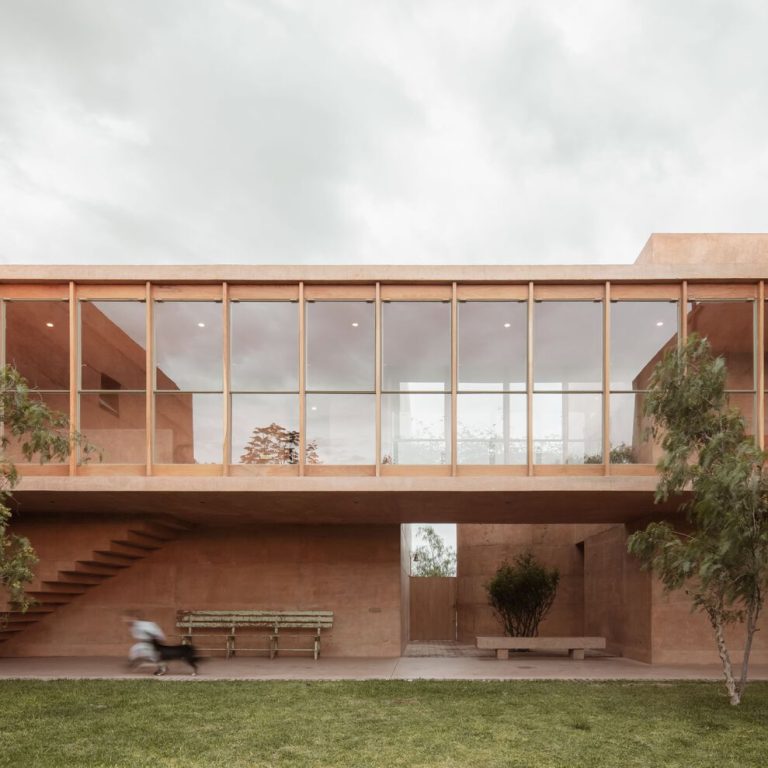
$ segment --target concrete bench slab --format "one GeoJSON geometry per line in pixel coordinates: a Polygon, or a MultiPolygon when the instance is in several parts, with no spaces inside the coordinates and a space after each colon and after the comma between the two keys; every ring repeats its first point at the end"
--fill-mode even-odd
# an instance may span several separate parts
{"type": "Polygon", "coordinates": [[[520,637],[498,636],[477,636],[476,641],[477,649],[495,650],[498,659],[508,659],[510,650],[567,650],[572,659],[583,660],[586,649],[599,650],[604,650],[606,646],[606,641],[604,637],[520,637]]]}

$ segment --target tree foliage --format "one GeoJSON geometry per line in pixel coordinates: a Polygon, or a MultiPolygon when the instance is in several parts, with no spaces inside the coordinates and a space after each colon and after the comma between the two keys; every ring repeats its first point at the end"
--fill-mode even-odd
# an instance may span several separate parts
{"type": "Polygon", "coordinates": [[[424,542],[413,551],[412,558],[413,567],[412,571],[413,575],[421,577],[431,577],[436,576],[440,577],[456,575],[457,556],[454,548],[446,545],[443,539],[432,526],[420,526],[418,532],[424,542]]]}
{"type": "Polygon", "coordinates": [[[25,610],[31,603],[24,590],[31,581],[37,558],[27,537],[10,533],[9,528],[12,515],[11,502],[13,489],[19,481],[18,469],[8,454],[11,446],[26,462],[38,458],[41,463],[66,458],[74,444],[82,445],[85,456],[94,450],[79,435],[70,431],[68,417],[52,410],[44,403],[41,397],[12,366],[4,366],[0,371],[0,581],[11,602],[25,610]]]}
{"type": "Polygon", "coordinates": [[[686,531],[675,530],[669,522],[653,523],[629,537],[629,550],[658,575],[666,590],[686,589],[694,609],[704,612],[712,627],[731,703],[738,705],[746,688],[750,653],[762,606],[768,573],[768,488],[764,468],[766,456],[749,436],[741,413],[729,407],[725,388],[727,371],[723,357],[713,357],[708,340],[692,334],[680,349],[668,352],[653,372],[644,412],[650,419],[652,436],[659,441],[665,453],[658,464],[657,502],[687,495],[681,506],[688,524],[686,531]],[[724,628],[743,622],[744,652],[739,679],[735,681],[724,628]]]}
{"type": "Polygon", "coordinates": [[[513,564],[505,561],[497,570],[494,576],[486,585],[490,604],[498,615],[504,627],[505,634],[512,637],[537,637],[539,625],[551,607],[555,598],[560,576],[557,569],[548,570],[537,561],[530,551],[515,557],[513,564]]]}
{"type": "MultiPolygon", "coordinates": [[[[240,459],[241,463],[248,464],[299,464],[300,431],[288,429],[276,423],[272,423],[268,427],[255,427],[240,459]]],[[[319,458],[317,452],[317,445],[315,441],[308,441],[305,447],[306,464],[319,464],[319,458]]]]}

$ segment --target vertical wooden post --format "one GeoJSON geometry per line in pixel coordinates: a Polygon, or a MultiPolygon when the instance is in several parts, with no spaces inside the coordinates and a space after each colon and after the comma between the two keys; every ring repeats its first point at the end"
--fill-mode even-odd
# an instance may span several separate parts
{"type": "Polygon", "coordinates": [[[375,438],[376,442],[375,451],[375,473],[377,477],[381,475],[381,430],[382,426],[381,417],[382,362],[382,355],[381,334],[382,330],[381,319],[381,283],[377,282],[375,288],[375,438]]]}
{"type": "Polygon", "coordinates": [[[224,282],[222,286],[223,320],[223,414],[224,421],[223,446],[223,466],[222,473],[225,477],[230,474],[231,456],[231,375],[230,313],[229,290],[228,283],[224,282]]]}
{"type": "Polygon", "coordinates": [[[534,283],[530,281],[528,287],[527,318],[527,356],[526,381],[527,403],[527,412],[526,416],[527,422],[527,469],[529,477],[533,475],[533,325],[534,303],[534,283]]]}
{"type": "Polygon", "coordinates": [[[304,283],[302,280],[299,284],[299,407],[299,476],[303,476],[305,472],[306,423],[306,356],[305,352],[306,340],[306,313],[304,293],[304,283]]]}
{"type": "Polygon", "coordinates": [[[756,391],[757,403],[756,416],[758,424],[756,434],[760,448],[764,450],[765,444],[765,283],[761,280],[758,285],[757,320],[757,344],[755,365],[757,373],[756,391]]]}
{"type": "Polygon", "coordinates": [[[74,433],[78,428],[77,419],[78,410],[77,405],[80,378],[78,368],[79,353],[78,344],[79,336],[77,326],[79,314],[78,309],[75,283],[70,280],[69,285],[69,418],[71,442],[71,449],[69,457],[69,475],[75,475],[77,471],[79,447],[73,443],[74,433]]]}
{"type": "Polygon", "coordinates": [[[610,440],[610,355],[611,333],[611,286],[610,281],[606,281],[604,291],[603,324],[603,451],[604,475],[611,475],[610,453],[611,449],[610,440]]]}
{"type": "Polygon", "coordinates": [[[679,347],[681,346],[686,342],[688,333],[687,324],[687,308],[688,298],[687,281],[685,280],[681,283],[680,306],[679,347]]]}
{"type": "Polygon", "coordinates": [[[454,280],[452,284],[451,309],[451,401],[449,433],[450,437],[451,475],[455,476],[457,472],[457,398],[458,376],[458,341],[457,332],[458,328],[457,305],[457,284],[454,280]]]}
{"type": "Polygon", "coordinates": [[[153,294],[151,282],[146,282],[145,286],[146,338],[146,370],[145,374],[146,402],[145,426],[146,432],[146,476],[152,476],[154,459],[153,453],[154,435],[154,395],[155,383],[154,354],[154,327],[153,294]]]}

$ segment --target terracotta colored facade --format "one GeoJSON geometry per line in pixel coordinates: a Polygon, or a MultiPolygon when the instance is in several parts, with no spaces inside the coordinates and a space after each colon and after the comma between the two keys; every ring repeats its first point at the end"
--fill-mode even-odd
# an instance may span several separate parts
{"type": "MultiPolygon", "coordinates": [[[[15,363],[50,404],[63,411],[103,451],[104,460],[84,463],[78,455],[59,465],[22,465],[14,528],[30,537],[41,558],[34,586],[41,610],[1,633],[0,655],[124,655],[128,644],[120,613],[138,607],[171,631],[177,609],[232,608],[334,610],[334,629],[322,646],[324,656],[398,656],[410,638],[409,523],[458,522],[458,640],[499,631],[482,586],[499,563],[528,548],[562,573],[561,589],[541,634],[604,635],[611,652],[650,662],[715,660],[709,630],[681,596],[667,597],[626,553],[626,533],[652,516],[674,516],[674,506],[653,507],[657,448],[646,440],[640,408],[649,373],[664,350],[693,330],[706,335],[728,362],[730,399],[742,408],[761,446],[765,441],[765,281],[768,277],[768,236],[652,236],[635,265],[623,267],[288,267],[6,268],[0,279],[1,363],[15,363]]],[[[768,660],[768,644],[758,637],[755,658],[768,660]]]]}

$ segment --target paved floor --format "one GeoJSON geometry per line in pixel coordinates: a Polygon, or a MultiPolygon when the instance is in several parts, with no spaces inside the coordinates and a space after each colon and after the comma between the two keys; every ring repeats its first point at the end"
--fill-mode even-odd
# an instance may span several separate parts
{"type": "MultiPolygon", "coordinates": [[[[464,657],[460,656],[340,659],[283,658],[241,657],[230,659],[209,659],[203,662],[200,675],[195,678],[178,662],[172,662],[167,676],[159,680],[368,680],[372,679],[495,680],[523,679],[628,680],[722,679],[720,666],[670,665],[650,665],[628,659],[594,655],[582,661],[572,661],[567,656],[518,654],[505,661],[499,661],[491,657],[464,657]]],[[[0,679],[138,679],[152,677],[152,668],[146,667],[130,672],[122,659],[101,657],[79,658],[0,658],[0,679]]],[[[768,680],[768,665],[756,665],[751,670],[751,679],[768,680]]]]}

